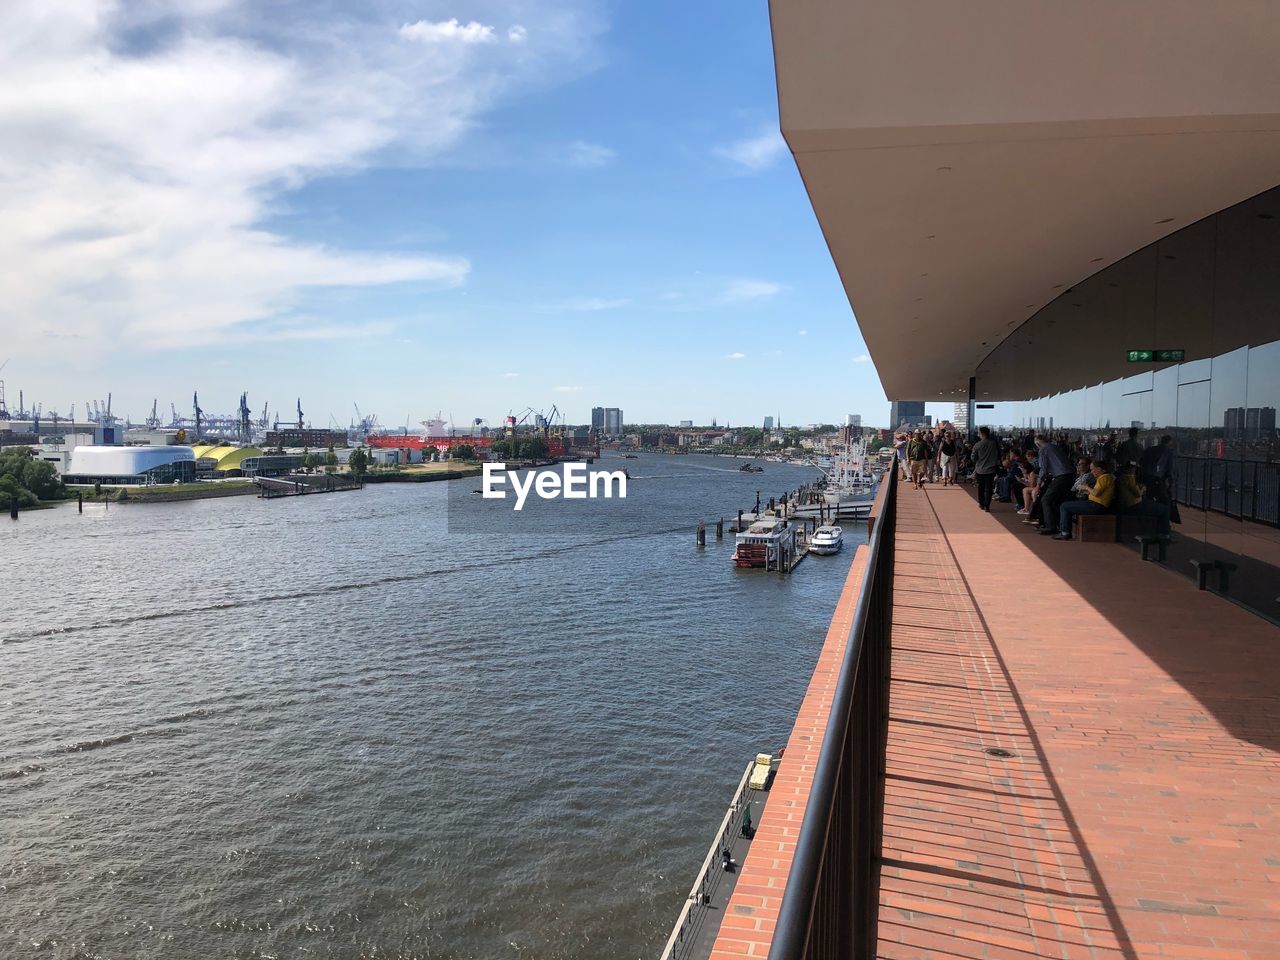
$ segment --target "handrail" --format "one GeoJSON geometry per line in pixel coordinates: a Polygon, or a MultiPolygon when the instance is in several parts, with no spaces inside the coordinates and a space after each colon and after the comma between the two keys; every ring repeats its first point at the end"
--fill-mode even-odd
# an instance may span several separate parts
{"type": "Polygon", "coordinates": [[[889,619],[897,469],[888,469],[881,484],[887,484],[883,509],[869,536],[869,554],[796,845],[768,955],[769,960],[797,960],[801,958],[870,956],[874,953],[878,889],[875,862],[878,857],[883,799],[884,728],[887,703],[887,623],[889,619]],[[865,742],[853,742],[857,734],[867,738],[865,742]],[[839,863],[838,857],[861,862],[839,863]],[[851,836],[841,835],[851,826],[851,836]]]}
{"type": "Polygon", "coordinates": [[[659,960],[676,960],[678,950],[687,944],[685,937],[686,931],[692,931],[702,916],[693,917],[694,907],[705,906],[706,896],[713,892],[715,884],[708,881],[715,875],[712,869],[718,858],[727,832],[731,830],[733,819],[740,809],[755,762],[754,758],[747,763],[745,770],[708,852],[697,874],[671,934],[659,960]]]}

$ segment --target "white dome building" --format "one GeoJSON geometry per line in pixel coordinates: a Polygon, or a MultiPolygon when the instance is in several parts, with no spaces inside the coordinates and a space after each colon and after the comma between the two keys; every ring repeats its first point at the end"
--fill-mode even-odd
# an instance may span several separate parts
{"type": "Polygon", "coordinates": [[[64,480],[71,484],[102,483],[117,485],[182,482],[193,481],[195,474],[195,456],[192,446],[76,446],[71,454],[70,467],[64,480]]]}

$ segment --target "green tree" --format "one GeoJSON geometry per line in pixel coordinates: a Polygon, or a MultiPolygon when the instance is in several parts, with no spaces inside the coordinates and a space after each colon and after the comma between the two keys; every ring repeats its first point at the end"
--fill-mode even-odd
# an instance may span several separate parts
{"type": "Polygon", "coordinates": [[[309,473],[315,468],[316,464],[314,455],[309,451],[305,449],[302,457],[301,468],[304,473],[309,473]]]}
{"type": "Polygon", "coordinates": [[[546,457],[547,453],[547,444],[543,438],[534,436],[526,438],[520,441],[518,447],[518,457],[526,459],[541,459],[546,457]]]}
{"type": "Polygon", "coordinates": [[[364,476],[368,468],[369,463],[367,455],[363,447],[357,447],[352,452],[348,460],[348,468],[350,472],[357,480],[364,476]]]}
{"type": "Polygon", "coordinates": [[[514,455],[513,446],[513,442],[506,439],[494,440],[490,448],[490,458],[499,461],[505,460],[510,458],[514,455]]]}
{"type": "Polygon", "coordinates": [[[476,460],[476,452],[473,446],[465,444],[456,447],[453,452],[456,458],[467,461],[476,460]]]}
{"type": "MultiPolygon", "coordinates": [[[[0,453],[0,478],[9,478],[10,484],[5,487],[6,491],[26,491],[35,500],[58,500],[66,497],[67,491],[52,464],[39,459],[31,449],[26,447],[15,447],[0,453]]],[[[6,504],[9,498],[7,492],[4,497],[6,504]]]]}
{"type": "Polygon", "coordinates": [[[325,455],[324,464],[326,473],[331,474],[335,472],[339,462],[334,446],[330,445],[325,455]]]}

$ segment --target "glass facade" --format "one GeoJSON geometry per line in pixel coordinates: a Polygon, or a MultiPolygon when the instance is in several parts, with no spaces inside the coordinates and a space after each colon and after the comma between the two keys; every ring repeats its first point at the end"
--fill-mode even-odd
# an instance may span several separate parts
{"type": "Polygon", "coordinates": [[[1095,443],[1136,426],[1144,446],[1171,435],[1174,446],[1173,490],[1181,518],[1166,564],[1177,571],[1195,576],[1198,564],[1213,563],[1206,585],[1272,619],[1280,620],[1280,443],[1275,416],[1280,406],[1280,187],[1195,223],[1117,262],[1067,290],[1018,328],[980,366],[975,377],[978,401],[1032,395],[1036,399],[998,404],[995,410],[978,410],[977,422],[1023,430],[1063,431],[1095,443]],[[1181,351],[1181,362],[1159,359],[1161,351],[1181,351]],[[1027,377],[1044,384],[1042,395],[1026,388],[1027,377]]]}

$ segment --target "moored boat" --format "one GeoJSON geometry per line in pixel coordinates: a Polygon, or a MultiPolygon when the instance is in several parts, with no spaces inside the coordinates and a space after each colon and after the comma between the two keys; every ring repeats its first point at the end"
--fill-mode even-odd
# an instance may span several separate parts
{"type": "Polygon", "coordinates": [[[760,568],[767,570],[789,570],[796,560],[796,528],[783,518],[767,517],[755,520],[745,531],[737,534],[733,560],[737,567],[760,568]]]}
{"type": "Polygon", "coordinates": [[[809,542],[809,552],[817,554],[826,555],[838,553],[842,547],[842,528],[834,525],[824,525],[817,528],[809,542]]]}

